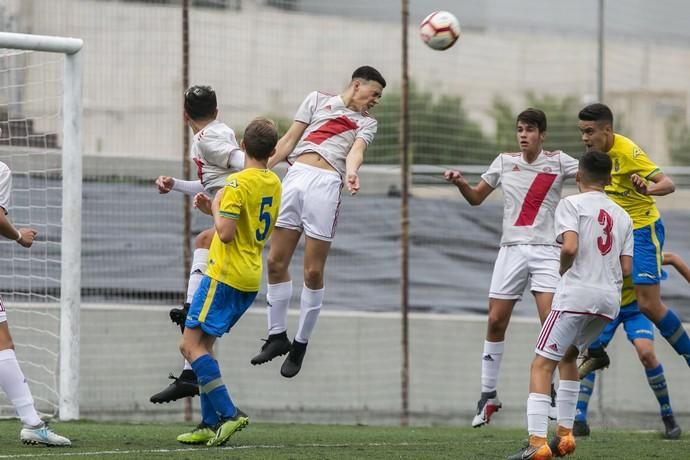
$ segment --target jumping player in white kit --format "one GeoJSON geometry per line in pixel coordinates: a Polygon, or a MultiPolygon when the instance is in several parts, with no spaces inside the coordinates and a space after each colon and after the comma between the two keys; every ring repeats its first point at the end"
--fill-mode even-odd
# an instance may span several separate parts
{"type": "Polygon", "coordinates": [[[275,154],[269,161],[269,168],[286,159],[291,165],[283,181],[282,201],[268,256],[268,289],[267,293],[268,337],[259,354],[252,358],[251,363],[255,365],[267,362],[278,356],[289,353],[281,368],[281,376],[292,378],[300,371],[308,342],[320,312],[324,295],[324,267],[335,233],[343,185],[354,195],[360,190],[358,174],[366,150],[373,140],[377,129],[377,122],[367,112],[378,103],[386,84],[384,78],[375,68],[364,66],[354,70],[349,86],[338,96],[318,92],[311,92],[302,103],[288,132],[279,140],[275,154]],[[301,295],[299,325],[292,344],[287,335],[287,312],[292,293],[292,283],[288,269],[292,256],[303,232],[305,236],[304,257],[304,284],[301,295]]]}
{"type": "Polygon", "coordinates": [[[472,205],[480,205],[500,184],[503,190],[504,212],[501,245],[494,267],[489,296],[489,306],[487,330],[482,357],[481,394],[472,426],[479,427],[489,422],[493,413],[501,409],[501,403],[497,396],[497,382],[505,344],[504,338],[515,303],[520,299],[528,281],[536,302],[540,321],[544,321],[550,310],[552,300],[558,281],[558,247],[552,236],[554,211],[560,199],[564,179],[575,177],[578,165],[577,160],[560,151],[551,152],[543,150],[547,124],[546,115],[540,110],[531,108],[519,113],[516,122],[516,134],[520,152],[499,154],[482,176],[482,180],[475,186],[471,186],[459,171],[447,170],[444,175],[446,180],[456,185],[463,196],[472,205]]]}
{"type": "MultiPolygon", "coordinates": [[[[204,192],[213,198],[218,190],[224,187],[228,174],[244,169],[245,155],[238,145],[234,131],[224,123],[217,120],[218,111],[215,91],[210,86],[194,85],[184,92],[184,119],[193,132],[193,137],[190,147],[190,157],[197,166],[198,180],[188,181],[168,176],[159,176],[155,182],[160,194],[176,191],[191,196],[204,192]]],[[[209,248],[215,231],[212,227],[201,232],[195,239],[195,245],[185,301],[181,308],[170,309],[170,319],[183,330],[189,306],[206,270],[209,248]]],[[[179,377],[170,376],[173,382],[149,399],[154,403],[164,403],[174,401],[181,398],[198,394],[197,379],[189,363],[185,361],[183,370],[179,377]]]]}
{"type": "Polygon", "coordinates": [[[559,272],[561,276],[553,301],[552,309],[542,327],[535,349],[536,354],[531,367],[530,390],[527,406],[529,444],[518,453],[510,457],[511,460],[529,459],[540,460],[569,455],[575,451],[575,439],[572,432],[579,391],[579,379],[576,360],[580,352],[586,349],[601,333],[607,324],[619,314],[623,277],[632,273],[633,239],[633,223],[627,212],[608,197],[603,189],[611,182],[612,159],[603,152],[589,151],[582,157],[577,178],[579,194],[564,198],[558,205],[555,215],[555,238],[561,244],[559,272]],[[548,416],[551,400],[549,389],[556,366],[559,370],[560,379],[557,398],[557,434],[547,443],[548,416]]]}

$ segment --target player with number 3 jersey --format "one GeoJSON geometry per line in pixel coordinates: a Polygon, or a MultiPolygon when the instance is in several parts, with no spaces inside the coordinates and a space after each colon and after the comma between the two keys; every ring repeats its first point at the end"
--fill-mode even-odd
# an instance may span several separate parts
{"type": "Polygon", "coordinates": [[[268,287],[267,292],[268,338],[258,354],[251,361],[252,365],[262,364],[288,352],[288,356],[281,367],[281,375],[288,378],[294,377],[300,371],[308,342],[320,312],[324,295],[324,268],[335,232],[343,185],[347,186],[350,193],[355,195],[360,189],[358,171],[363,161],[365,151],[374,138],[377,128],[377,121],[367,112],[378,103],[386,83],[381,74],[373,67],[363,66],[354,71],[350,83],[343,93],[336,95],[314,92],[308,95],[299,108],[290,128],[278,143],[276,155],[269,161],[269,167],[286,159],[291,165],[283,181],[282,202],[268,257],[268,287]],[[287,314],[292,292],[292,283],[288,268],[301,234],[305,234],[304,257],[304,284],[301,295],[299,325],[292,344],[287,335],[287,314]]]}
{"type": "Polygon", "coordinates": [[[572,432],[579,392],[579,379],[576,361],[580,352],[588,347],[619,312],[623,277],[631,274],[633,253],[633,223],[626,211],[607,196],[603,188],[611,182],[612,160],[605,152],[589,151],[581,158],[576,180],[580,193],[561,200],[555,211],[555,230],[551,236],[561,244],[559,268],[560,277],[551,311],[543,324],[536,346],[530,373],[530,383],[527,411],[529,443],[508,460],[548,459],[570,455],[575,451],[575,439],[572,432]],[[548,422],[551,399],[548,388],[558,365],[560,379],[557,397],[557,433],[547,444],[548,422]]]}
{"type": "Polygon", "coordinates": [[[550,311],[552,299],[559,279],[558,272],[559,255],[557,245],[552,236],[554,227],[554,213],[560,199],[564,180],[575,177],[578,165],[577,160],[560,151],[550,152],[543,150],[547,124],[546,116],[541,110],[528,109],[517,115],[516,132],[520,153],[500,153],[482,176],[482,180],[475,186],[471,186],[458,171],[445,171],[445,179],[457,186],[464,198],[472,205],[479,205],[500,185],[503,191],[504,211],[501,245],[494,267],[489,296],[489,312],[487,330],[482,359],[481,395],[472,426],[479,427],[489,422],[492,415],[502,407],[497,395],[497,381],[505,345],[504,338],[514,305],[520,299],[529,280],[537,305],[540,321],[544,320],[550,311]]]}

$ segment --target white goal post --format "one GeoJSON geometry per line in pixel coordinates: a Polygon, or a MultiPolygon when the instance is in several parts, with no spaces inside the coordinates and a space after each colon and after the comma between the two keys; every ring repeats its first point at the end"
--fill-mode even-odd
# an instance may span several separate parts
{"type": "Polygon", "coordinates": [[[0,32],[0,48],[38,51],[64,54],[63,103],[62,182],[61,270],[60,293],[60,338],[59,361],[59,417],[63,420],[79,419],[80,309],[81,281],[81,220],[82,198],[82,165],[81,142],[82,109],[81,105],[82,91],[82,67],[80,51],[83,45],[82,39],[0,32]]]}

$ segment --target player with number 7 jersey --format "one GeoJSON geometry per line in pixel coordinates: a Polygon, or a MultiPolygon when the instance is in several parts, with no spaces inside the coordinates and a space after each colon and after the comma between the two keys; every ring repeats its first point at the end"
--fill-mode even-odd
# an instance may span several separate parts
{"type": "Polygon", "coordinates": [[[537,305],[540,321],[544,321],[549,312],[558,281],[559,249],[553,237],[554,213],[560,199],[564,180],[576,177],[578,161],[561,151],[548,152],[543,149],[547,124],[546,115],[539,109],[527,109],[519,114],[516,121],[516,136],[520,151],[516,153],[501,153],[493,161],[476,186],[471,186],[458,171],[445,171],[446,180],[456,185],[465,199],[472,205],[480,205],[497,187],[502,186],[504,208],[502,234],[498,256],[495,262],[489,295],[489,311],[486,337],[482,355],[481,394],[472,426],[478,427],[488,423],[494,413],[503,406],[497,395],[497,384],[505,343],[505,334],[513,309],[529,282],[537,305]]]}

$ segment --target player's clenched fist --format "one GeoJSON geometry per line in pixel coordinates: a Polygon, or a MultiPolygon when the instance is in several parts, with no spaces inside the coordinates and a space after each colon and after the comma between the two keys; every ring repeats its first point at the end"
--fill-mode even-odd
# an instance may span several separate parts
{"type": "Polygon", "coordinates": [[[445,180],[455,185],[459,185],[466,182],[465,178],[462,175],[459,171],[453,170],[447,170],[444,172],[444,176],[445,180]]]}
{"type": "Polygon", "coordinates": [[[169,176],[160,176],[156,179],[155,183],[160,194],[165,194],[171,191],[174,184],[174,178],[169,176]]]}
{"type": "Polygon", "coordinates": [[[27,248],[31,247],[35,238],[37,234],[36,230],[29,228],[20,228],[18,230],[21,236],[17,241],[20,245],[27,248]]]}

